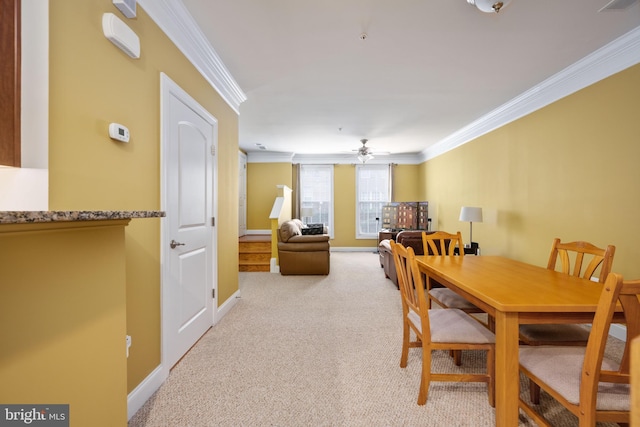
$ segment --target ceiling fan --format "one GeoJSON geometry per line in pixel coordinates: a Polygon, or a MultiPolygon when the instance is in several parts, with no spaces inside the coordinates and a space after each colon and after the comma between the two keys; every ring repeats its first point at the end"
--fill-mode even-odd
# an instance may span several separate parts
{"type": "Polygon", "coordinates": [[[374,155],[389,155],[389,152],[374,152],[371,148],[366,146],[368,139],[361,139],[362,147],[352,151],[357,151],[357,157],[363,164],[367,161],[374,158],[374,155]]]}

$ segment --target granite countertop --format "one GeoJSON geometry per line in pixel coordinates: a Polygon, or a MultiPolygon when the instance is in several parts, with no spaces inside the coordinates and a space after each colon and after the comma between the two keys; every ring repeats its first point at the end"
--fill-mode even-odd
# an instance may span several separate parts
{"type": "Polygon", "coordinates": [[[89,221],[114,220],[142,218],[147,218],[164,217],[166,212],[160,211],[0,211],[0,224],[16,224],[39,223],[66,222],[89,221]]]}

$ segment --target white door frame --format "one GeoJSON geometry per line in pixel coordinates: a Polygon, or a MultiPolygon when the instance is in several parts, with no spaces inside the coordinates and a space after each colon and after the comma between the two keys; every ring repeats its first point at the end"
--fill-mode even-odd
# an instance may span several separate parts
{"type": "MultiPolygon", "coordinates": [[[[167,194],[167,172],[169,163],[167,158],[168,128],[165,117],[168,113],[168,105],[170,94],[176,95],[187,104],[193,106],[195,110],[201,110],[212,117],[213,116],[195,101],[192,97],[165,74],[161,72],[161,98],[160,102],[161,108],[161,209],[166,212],[168,207],[167,194]]],[[[217,228],[214,224],[210,232],[212,261],[211,268],[212,285],[214,294],[211,324],[215,324],[218,310],[218,276],[217,255],[218,251],[217,238],[217,228]]],[[[215,130],[212,143],[212,159],[211,163],[212,173],[212,187],[213,193],[211,210],[213,218],[217,218],[218,212],[218,142],[217,121],[214,117],[215,125],[215,130]]],[[[170,257],[168,221],[164,217],[161,228],[161,261],[162,265],[161,276],[161,290],[163,291],[168,282],[167,271],[170,257]]],[[[164,322],[165,304],[172,304],[163,297],[161,291],[161,366],[165,380],[172,366],[168,366],[166,358],[167,350],[166,328],[164,322]]]]}
{"type": "Polygon", "coordinates": [[[247,200],[247,156],[244,152],[239,151],[239,224],[239,236],[247,235],[247,210],[246,206],[247,200]]]}

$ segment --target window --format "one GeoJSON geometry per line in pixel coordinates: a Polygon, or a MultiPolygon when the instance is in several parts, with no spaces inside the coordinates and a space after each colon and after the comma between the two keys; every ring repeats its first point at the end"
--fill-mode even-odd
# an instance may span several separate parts
{"type": "Polygon", "coordinates": [[[377,238],[378,232],[380,228],[380,222],[382,215],[382,207],[391,201],[391,173],[389,165],[356,165],[356,238],[366,239],[377,238]]]}
{"type": "Polygon", "coordinates": [[[302,220],[305,224],[310,223],[321,223],[328,226],[331,238],[334,232],[333,221],[333,165],[300,165],[300,215],[302,220]]]}

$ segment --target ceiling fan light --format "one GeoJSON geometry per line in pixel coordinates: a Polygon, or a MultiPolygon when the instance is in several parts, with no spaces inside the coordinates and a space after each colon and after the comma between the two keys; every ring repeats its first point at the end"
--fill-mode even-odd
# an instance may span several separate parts
{"type": "Polygon", "coordinates": [[[371,154],[365,153],[360,153],[358,156],[358,160],[362,163],[364,164],[367,161],[374,158],[375,157],[371,154]]]}
{"type": "Polygon", "coordinates": [[[467,0],[468,3],[477,7],[481,11],[487,13],[497,13],[509,4],[511,0],[495,1],[497,0],[467,0]]]}

